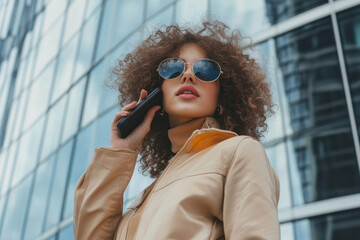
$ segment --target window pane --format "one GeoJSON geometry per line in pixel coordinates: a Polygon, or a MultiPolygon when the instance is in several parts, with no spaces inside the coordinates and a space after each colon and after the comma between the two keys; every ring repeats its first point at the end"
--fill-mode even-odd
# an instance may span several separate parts
{"type": "Polygon", "coordinates": [[[176,6],[176,23],[181,24],[187,23],[187,24],[191,23],[192,24],[198,24],[202,22],[206,19],[208,8],[208,0],[201,0],[195,1],[187,0],[183,0],[181,1],[177,1],[176,6]]]}
{"type": "MultiPolygon", "coordinates": [[[[32,46],[30,47],[35,47],[35,45],[39,44],[39,39],[41,35],[43,22],[44,16],[45,15],[43,11],[36,16],[34,24],[33,33],[32,46]]],[[[37,1],[40,2],[42,1],[37,1]]],[[[64,0],[63,2],[65,2],[64,0]]]]}
{"type": "Polygon", "coordinates": [[[85,89],[86,79],[82,79],[81,81],[74,86],[71,90],[69,94],[69,101],[68,106],[66,112],[66,117],[64,125],[64,129],[62,138],[62,142],[64,142],[78,130],[79,120],[81,112],[81,109],[83,101],[83,97],[85,89]]]}
{"type": "Polygon", "coordinates": [[[95,142],[95,147],[108,146],[109,148],[110,144],[110,131],[111,125],[116,113],[119,111],[117,107],[113,108],[105,114],[98,119],[95,124],[96,124],[96,131],[94,140],[95,142]]]}
{"type": "Polygon", "coordinates": [[[104,75],[104,61],[103,61],[97,65],[92,71],[90,74],[89,84],[88,85],[85,105],[83,117],[81,127],[85,126],[97,116],[99,111],[99,107],[101,99],[101,92],[103,87],[104,75]]]}
{"type": "Polygon", "coordinates": [[[52,82],[54,67],[54,60],[51,65],[47,67],[45,71],[41,73],[41,74],[33,83],[30,89],[30,94],[27,112],[26,116],[26,122],[25,120],[23,128],[26,129],[31,126],[36,119],[47,110],[52,82]]]}
{"type": "Polygon", "coordinates": [[[3,149],[8,147],[13,136],[14,129],[14,125],[19,115],[18,114],[19,100],[14,100],[10,109],[9,117],[6,129],[5,137],[4,142],[3,149]]]}
{"type": "MultiPolygon", "coordinates": [[[[147,8],[146,17],[148,18],[154,15],[164,8],[166,6],[171,5],[175,2],[174,0],[165,2],[161,0],[147,0],[147,8]]],[[[173,7],[170,8],[173,9],[173,7]]],[[[166,9],[165,11],[167,11],[166,9]]],[[[162,14],[161,12],[160,14],[162,14]]]]}
{"type": "Polygon", "coordinates": [[[53,174],[54,156],[53,156],[45,162],[39,166],[36,172],[36,177],[34,189],[33,191],[31,203],[27,220],[26,229],[24,239],[33,239],[41,234],[47,204],[49,189],[51,181],[51,178],[53,174]]]}
{"type": "Polygon", "coordinates": [[[76,143],[76,147],[73,162],[71,168],[71,172],[69,184],[67,188],[67,197],[65,206],[65,210],[64,219],[65,219],[73,214],[73,209],[74,193],[76,185],[80,177],[85,171],[91,158],[94,153],[93,140],[94,122],[80,132],[77,138],[76,143]]]}
{"type": "Polygon", "coordinates": [[[44,31],[46,31],[53,23],[63,12],[66,8],[68,0],[52,0],[46,5],[45,12],[44,26],[43,27],[44,31]]]}
{"type": "Polygon", "coordinates": [[[1,194],[3,195],[6,193],[10,186],[10,182],[11,174],[13,173],[16,160],[16,154],[18,146],[18,142],[16,141],[11,145],[8,153],[6,157],[6,168],[5,173],[3,177],[1,189],[1,194]]]}
{"type": "MultiPolygon", "coordinates": [[[[63,23],[64,18],[62,16],[49,30],[42,38],[40,43],[38,52],[37,59],[34,76],[37,76],[47,63],[57,54],[59,46],[59,43],[61,35],[61,31],[63,23]]],[[[60,1],[58,0],[53,0],[56,1],[60,1]]]]}
{"type": "MultiPolygon", "coordinates": [[[[84,26],[81,33],[81,38],[79,47],[79,51],[77,57],[76,63],[75,74],[74,79],[76,80],[84,74],[90,68],[94,50],[97,33],[99,18],[101,12],[99,8],[84,25],[84,26]]],[[[93,1],[88,1],[91,2],[93,1]]]]}
{"type": "MultiPolygon", "coordinates": [[[[23,82],[23,88],[27,88],[33,79],[34,73],[34,67],[36,62],[37,64],[37,59],[39,59],[34,57],[36,57],[37,49],[31,49],[31,51],[28,58],[26,69],[23,82]]],[[[37,58],[39,56],[38,54],[37,58]]]]}
{"type": "Polygon", "coordinates": [[[108,49],[108,47],[109,49],[108,38],[110,34],[110,27],[112,22],[113,10],[114,5],[116,1],[114,0],[107,0],[109,1],[105,1],[102,17],[100,29],[100,33],[96,51],[96,61],[102,57],[108,49]]]}
{"type": "Polygon", "coordinates": [[[360,239],[360,208],[352,210],[336,213],[329,214],[304,220],[296,221],[294,225],[295,230],[296,240],[301,240],[305,239],[310,240],[322,240],[331,239],[335,240],[356,239],[360,239]]]}
{"type": "MultiPolygon", "coordinates": [[[[172,3],[171,5],[164,10],[163,10],[159,13],[153,17],[149,19],[149,17],[152,15],[147,15],[148,20],[146,22],[146,32],[148,32],[144,35],[149,35],[155,27],[159,27],[163,25],[170,25],[173,21],[174,10],[174,6],[172,3]]],[[[155,10],[151,3],[149,3],[147,4],[148,8],[148,14],[150,14],[155,10]]],[[[164,4],[161,4],[161,7],[164,7],[164,4]]],[[[157,10],[158,7],[159,6],[155,6],[157,10]]],[[[155,0],[157,1],[159,0],[155,0]]]]}
{"type": "Polygon", "coordinates": [[[308,0],[304,1],[294,0],[278,0],[276,1],[265,1],[266,3],[266,9],[267,15],[271,24],[275,24],[279,22],[283,21],[289,18],[297,15],[303,12],[305,12],[323,4],[327,4],[329,0],[308,0]]]}
{"type": "Polygon", "coordinates": [[[18,230],[23,228],[23,221],[25,216],[25,212],[28,200],[30,187],[32,177],[33,176],[29,177],[18,186],[10,193],[6,208],[0,239],[10,239],[15,240],[20,239],[21,233],[22,232],[18,230]]]}
{"type": "Polygon", "coordinates": [[[360,85],[359,87],[360,79],[360,70],[359,66],[360,62],[360,7],[357,7],[344,12],[338,14],[338,20],[345,60],[346,61],[347,73],[348,78],[351,92],[353,105],[358,131],[360,137],[360,85]]]}
{"type": "Polygon", "coordinates": [[[12,140],[17,139],[21,133],[24,121],[23,120],[26,113],[26,107],[27,107],[29,91],[27,90],[25,90],[21,95],[19,101],[19,106],[17,110],[17,117],[15,120],[14,126],[14,130],[12,133],[12,140]]]}
{"type": "Polygon", "coordinates": [[[70,225],[60,231],[58,240],[70,240],[74,239],[73,226],[71,223],[70,225]]]}
{"type": "Polygon", "coordinates": [[[279,61],[285,93],[284,103],[290,111],[286,114],[290,115],[290,123],[292,136],[288,146],[290,164],[292,171],[290,175],[292,179],[295,205],[356,193],[360,191],[360,181],[357,166],[356,158],[343,86],[333,32],[330,18],[325,18],[280,36],[276,38],[275,43],[276,51],[279,61]]]}
{"type": "Polygon", "coordinates": [[[65,107],[67,96],[65,96],[51,108],[48,114],[47,124],[46,129],[44,141],[42,150],[41,159],[44,159],[47,155],[53,151],[58,147],[60,135],[62,130],[62,126],[65,107]]]}
{"type": "Polygon", "coordinates": [[[0,220],[0,227],[2,224],[2,215],[4,211],[2,210],[4,210],[4,206],[6,198],[6,196],[2,196],[1,198],[0,196],[0,217],[1,215],[0,220]]]}
{"type": "Polygon", "coordinates": [[[270,85],[270,89],[272,96],[273,103],[277,105],[274,108],[275,113],[272,117],[267,119],[268,128],[266,133],[264,133],[265,138],[264,143],[283,137],[285,135],[283,119],[286,117],[283,114],[284,110],[282,105],[280,101],[280,96],[285,95],[284,88],[282,81],[278,77],[281,72],[278,65],[276,56],[275,43],[272,39],[267,41],[256,46],[256,50],[249,53],[254,56],[252,56],[258,63],[263,71],[266,75],[266,80],[270,85]]]}
{"type": "Polygon", "coordinates": [[[65,31],[64,34],[63,43],[66,43],[74,34],[74,33],[78,31],[81,26],[85,9],[86,4],[86,0],[77,0],[70,4],[67,12],[66,25],[65,31]]]}
{"type": "Polygon", "coordinates": [[[134,0],[130,1],[115,1],[112,6],[113,10],[115,10],[113,14],[114,16],[113,20],[112,29],[110,33],[111,40],[110,47],[112,47],[141,25],[143,18],[144,0],[134,0]]]}
{"type": "MultiPolygon", "coordinates": [[[[19,95],[21,91],[24,87],[24,83],[23,83],[25,78],[25,74],[28,61],[28,57],[22,59],[19,65],[18,71],[17,74],[16,84],[14,94],[14,98],[17,98],[19,95]]],[[[4,65],[4,63],[1,64],[4,65]]]]}
{"type": "Polygon", "coordinates": [[[87,18],[96,10],[100,9],[101,7],[102,0],[91,0],[91,1],[89,0],[87,4],[86,13],[85,19],[86,18],[87,18]]]}
{"type": "MultiPolygon", "coordinates": [[[[241,33],[245,35],[249,35],[266,29],[270,27],[269,16],[271,9],[267,9],[266,5],[271,5],[273,1],[255,0],[250,1],[244,0],[236,0],[224,1],[220,4],[215,0],[210,0],[210,12],[212,16],[228,25],[232,29],[240,29],[241,33]]],[[[280,4],[285,1],[275,1],[280,4]]]]}
{"type": "Polygon", "coordinates": [[[268,156],[270,162],[272,166],[278,175],[280,183],[280,197],[278,207],[280,209],[285,208],[289,208],[291,205],[291,200],[290,187],[289,176],[287,168],[287,164],[286,159],[287,161],[286,152],[286,147],[284,143],[281,143],[274,146],[266,148],[266,152],[268,156]]]}
{"type": "Polygon", "coordinates": [[[286,224],[282,224],[280,225],[281,235],[281,239],[290,240],[295,240],[294,231],[293,223],[284,223],[286,224]]]}
{"type": "MultiPolygon", "coordinates": [[[[5,172],[4,172],[6,168],[6,165],[8,161],[7,156],[9,151],[4,149],[0,152],[0,191],[1,189],[2,183],[5,172]]],[[[0,210],[0,217],[1,215],[1,208],[0,210]]]]}
{"type": "Polygon", "coordinates": [[[38,154],[40,145],[40,141],[42,136],[44,125],[44,117],[37,121],[34,126],[21,137],[20,142],[19,149],[22,149],[18,152],[15,171],[11,186],[14,186],[27,174],[34,169],[37,162],[38,154]]]}
{"type": "Polygon", "coordinates": [[[50,188],[49,206],[46,215],[47,215],[46,219],[45,230],[53,226],[58,223],[60,219],[61,211],[64,195],[69,166],[72,148],[73,146],[73,140],[71,140],[61,147],[57,155],[53,176],[53,180],[52,184],[50,188]]]}
{"type": "Polygon", "coordinates": [[[75,59],[78,43],[79,36],[78,34],[73,38],[72,38],[66,46],[64,46],[60,53],[59,58],[55,79],[51,103],[52,103],[56,100],[69,88],[71,83],[72,83],[72,79],[75,59]]]}
{"type": "Polygon", "coordinates": [[[272,25],[276,24],[304,12],[324,4],[328,4],[328,0],[308,0],[304,1],[294,0],[278,0],[274,1],[264,0],[254,0],[250,1],[244,0],[230,0],[221,2],[221,4],[215,0],[210,0],[210,12],[213,17],[225,23],[232,29],[240,29],[242,34],[246,35],[250,35],[260,31],[268,29],[272,25]]]}

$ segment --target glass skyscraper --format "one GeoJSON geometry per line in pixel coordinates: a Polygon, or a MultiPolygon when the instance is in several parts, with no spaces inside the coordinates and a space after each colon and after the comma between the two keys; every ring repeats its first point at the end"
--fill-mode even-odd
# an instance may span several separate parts
{"type": "MultiPolygon", "coordinates": [[[[0,239],[8,240],[27,239],[73,239],[73,195],[76,183],[88,164],[96,147],[109,146],[110,125],[118,109],[116,90],[106,87],[104,81],[110,77],[112,67],[148,35],[154,27],[165,24],[196,25],[207,19],[217,19],[224,22],[232,29],[239,29],[243,36],[250,36],[255,49],[248,53],[259,62],[271,86],[277,114],[268,120],[269,130],[262,140],[272,165],[279,175],[281,186],[279,209],[282,239],[288,240],[337,240],[360,239],[360,22],[360,0],[181,0],[0,0],[0,239]]],[[[124,197],[126,207],[140,191],[154,181],[138,172],[138,164],[124,197]]]]}

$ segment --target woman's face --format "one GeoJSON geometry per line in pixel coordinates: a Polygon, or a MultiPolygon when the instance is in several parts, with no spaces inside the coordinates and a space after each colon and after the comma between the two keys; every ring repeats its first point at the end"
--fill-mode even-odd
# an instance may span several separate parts
{"type": "Polygon", "coordinates": [[[185,70],[182,75],[174,79],[165,79],[162,84],[163,96],[163,106],[165,111],[169,117],[170,127],[174,127],[181,124],[196,118],[213,115],[216,109],[218,100],[220,86],[219,79],[213,82],[205,82],[196,78],[192,70],[192,63],[201,58],[207,58],[207,55],[204,49],[194,43],[189,43],[182,46],[179,51],[178,57],[182,59],[186,62],[185,70]],[[198,94],[188,94],[180,93],[183,86],[192,87],[198,94]]]}

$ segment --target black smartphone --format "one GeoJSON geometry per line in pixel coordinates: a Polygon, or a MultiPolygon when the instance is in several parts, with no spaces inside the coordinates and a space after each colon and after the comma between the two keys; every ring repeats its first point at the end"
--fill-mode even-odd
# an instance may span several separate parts
{"type": "Polygon", "coordinates": [[[154,90],[131,110],[129,115],[122,118],[117,122],[117,125],[118,133],[121,138],[125,138],[143,121],[146,114],[149,110],[152,107],[157,105],[162,106],[162,102],[163,94],[160,86],[154,90]]]}

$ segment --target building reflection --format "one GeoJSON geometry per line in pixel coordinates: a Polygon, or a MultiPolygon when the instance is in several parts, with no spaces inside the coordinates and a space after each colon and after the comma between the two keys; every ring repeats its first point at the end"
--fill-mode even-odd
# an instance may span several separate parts
{"type": "MultiPolygon", "coordinates": [[[[290,120],[290,129],[285,130],[289,136],[288,144],[292,199],[295,206],[360,192],[360,182],[359,171],[342,77],[331,19],[328,17],[303,26],[275,38],[275,48],[279,70],[281,74],[284,87],[285,103],[289,111],[287,116],[290,120]]],[[[353,226],[359,226],[358,218],[359,210],[337,213],[296,221],[294,225],[294,234],[296,239],[357,239],[360,234],[353,226]]],[[[360,27],[359,20],[353,20],[357,18],[353,12],[352,17],[340,17],[340,24],[343,40],[343,46],[345,55],[353,105],[358,128],[360,124],[360,72],[359,67],[360,57],[360,27]]],[[[266,2],[268,19],[273,25],[287,18],[293,13],[299,13],[310,5],[320,1],[287,1],[281,2],[270,0],[266,2]]]]}
{"type": "Polygon", "coordinates": [[[265,0],[267,15],[269,22],[273,25],[283,21],[291,17],[312,9],[323,4],[329,3],[328,2],[328,0],[309,0],[305,1],[301,0],[265,0]]]}

